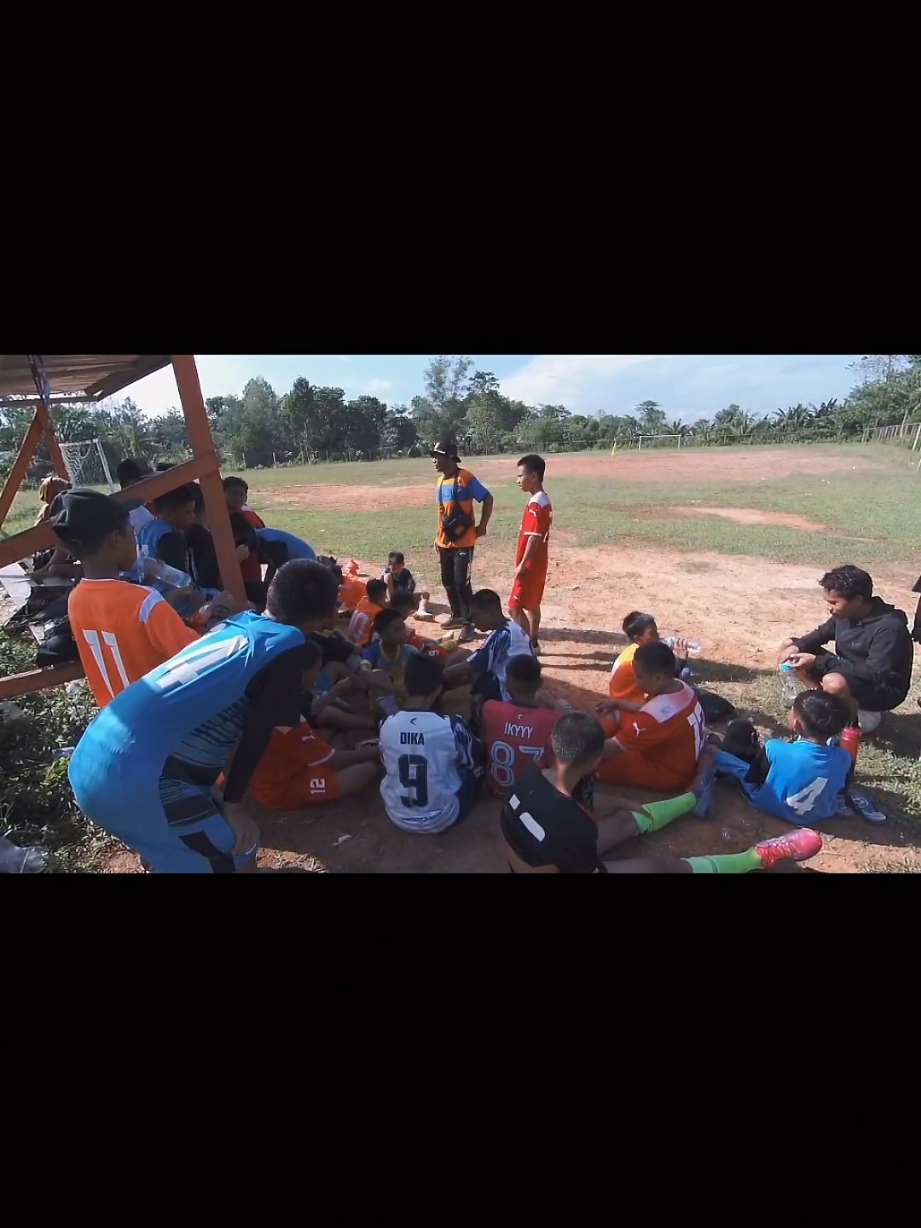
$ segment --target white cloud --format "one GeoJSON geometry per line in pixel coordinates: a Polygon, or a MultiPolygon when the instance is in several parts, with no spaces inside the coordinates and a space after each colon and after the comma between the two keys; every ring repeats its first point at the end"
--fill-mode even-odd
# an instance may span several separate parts
{"type": "Polygon", "coordinates": [[[387,392],[394,386],[391,380],[380,378],[375,378],[362,385],[362,391],[367,394],[372,395],[376,395],[387,392]]]}
{"type": "MultiPolygon", "coordinates": [[[[251,377],[251,373],[244,359],[239,356],[227,355],[196,355],[195,360],[204,397],[232,393],[239,394],[245,384],[251,377]]],[[[147,414],[158,415],[170,407],[181,408],[180,401],[172,366],[163,369],[127,388],[119,397],[131,397],[147,414]]]]}
{"type": "Polygon", "coordinates": [[[502,379],[502,391],[507,396],[530,404],[561,403],[578,412],[588,412],[595,409],[599,387],[638,366],[650,363],[664,356],[648,355],[542,355],[534,358],[518,371],[502,379]]]}

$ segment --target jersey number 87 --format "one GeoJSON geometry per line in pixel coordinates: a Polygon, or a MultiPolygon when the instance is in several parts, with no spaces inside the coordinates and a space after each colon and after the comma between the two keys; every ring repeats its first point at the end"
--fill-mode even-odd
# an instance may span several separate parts
{"type": "MultiPolygon", "coordinates": [[[[490,774],[495,782],[500,788],[509,789],[514,785],[516,777],[514,770],[516,759],[515,749],[507,743],[499,741],[490,744],[490,774]]],[[[523,754],[532,758],[537,762],[541,761],[544,751],[544,747],[538,747],[519,745],[518,750],[523,754]]]]}

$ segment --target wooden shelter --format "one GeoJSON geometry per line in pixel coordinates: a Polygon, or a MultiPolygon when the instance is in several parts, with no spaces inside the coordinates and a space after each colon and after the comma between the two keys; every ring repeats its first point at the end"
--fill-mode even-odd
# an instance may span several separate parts
{"type": "MultiPolygon", "coordinates": [[[[166,472],[153,475],[112,496],[120,501],[148,501],[194,479],[200,481],[224,587],[244,604],[245,591],[224,496],[217,458],[193,355],[34,355],[0,356],[0,405],[34,405],[34,416],[0,497],[0,528],[28,471],[40,439],[46,439],[56,473],[66,479],[68,474],[55,436],[50,410],[57,403],[97,401],[121,391],[142,378],[172,363],[193,459],[166,472]]],[[[43,689],[82,677],[82,667],[77,662],[0,678],[0,700],[43,689]]],[[[49,523],[44,523],[0,541],[0,567],[20,561],[57,543],[49,523]]]]}

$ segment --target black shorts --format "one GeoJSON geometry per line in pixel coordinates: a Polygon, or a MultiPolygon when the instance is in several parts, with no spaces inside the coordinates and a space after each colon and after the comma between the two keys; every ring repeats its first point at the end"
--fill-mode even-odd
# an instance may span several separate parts
{"type": "Polygon", "coordinates": [[[819,683],[828,673],[837,673],[846,679],[850,693],[862,710],[873,712],[889,712],[903,702],[906,696],[901,689],[889,686],[879,686],[868,680],[855,676],[849,662],[833,653],[821,652],[816,655],[816,665],[808,671],[808,676],[819,683]]]}

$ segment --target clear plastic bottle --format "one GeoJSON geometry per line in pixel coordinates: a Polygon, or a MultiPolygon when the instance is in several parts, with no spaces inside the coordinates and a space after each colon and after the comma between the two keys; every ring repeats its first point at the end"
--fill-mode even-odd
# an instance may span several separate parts
{"type": "Polygon", "coordinates": [[[145,556],[139,556],[138,563],[143,579],[148,583],[160,582],[168,586],[180,589],[192,587],[193,583],[192,578],[189,574],[168,565],[158,559],[145,556]]]}
{"type": "MultiPolygon", "coordinates": [[[[700,651],[701,647],[700,643],[694,640],[689,639],[686,641],[688,653],[696,653],[700,651]]],[[[663,638],[662,642],[670,648],[674,649],[680,637],[676,636],[668,636],[663,638]]]]}
{"type": "Polygon", "coordinates": [[[785,662],[780,665],[783,701],[785,709],[791,708],[799,690],[793,667],[789,662],[785,662]]]}

